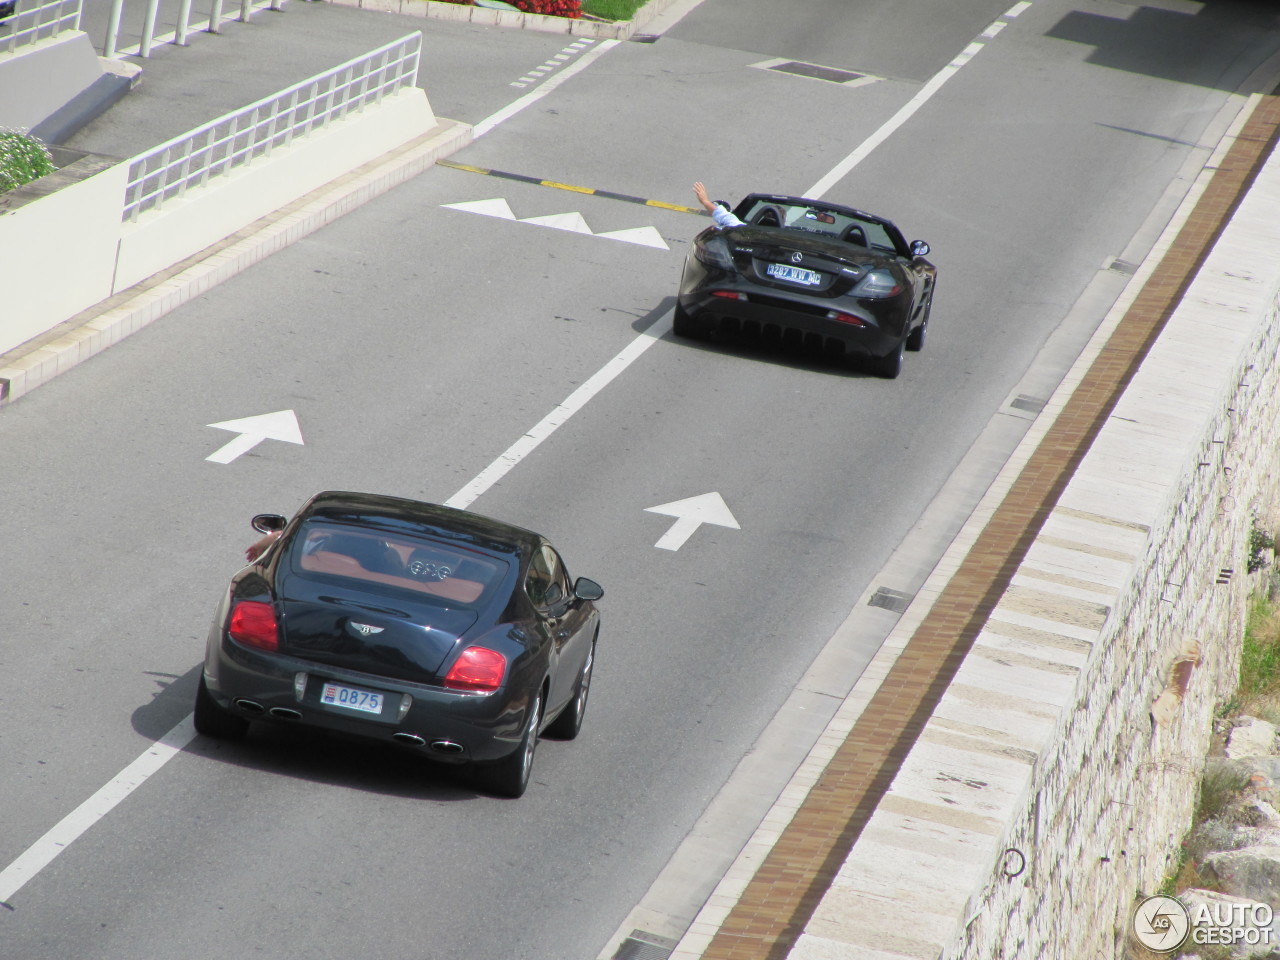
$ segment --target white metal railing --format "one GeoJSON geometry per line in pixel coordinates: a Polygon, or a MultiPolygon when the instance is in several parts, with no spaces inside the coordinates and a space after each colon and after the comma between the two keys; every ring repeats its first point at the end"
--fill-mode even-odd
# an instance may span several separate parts
{"type": "Polygon", "coordinates": [[[324,126],[416,83],[423,34],[416,32],[209,123],[131,159],[122,220],[135,222],[141,213],[160,209],[166,201],[183,196],[188,189],[202,186],[211,179],[246,165],[324,126]]]}
{"type": "Polygon", "coordinates": [[[119,47],[120,32],[125,0],[112,0],[102,55],[109,59],[127,56],[149,57],[153,48],[167,44],[186,46],[191,32],[220,33],[223,23],[230,21],[249,22],[252,14],[263,9],[283,11],[285,0],[230,0],[231,5],[237,8],[234,12],[224,12],[225,0],[210,0],[208,16],[193,10],[193,0],[179,0],[175,29],[161,34],[156,32],[160,11],[160,0],[147,0],[141,38],[131,46],[119,47]]]}
{"type": "Polygon", "coordinates": [[[79,29],[83,0],[53,0],[23,9],[23,0],[18,0],[18,8],[12,16],[0,22],[0,54],[8,53],[41,40],[57,36],[62,33],[79,29]]]}

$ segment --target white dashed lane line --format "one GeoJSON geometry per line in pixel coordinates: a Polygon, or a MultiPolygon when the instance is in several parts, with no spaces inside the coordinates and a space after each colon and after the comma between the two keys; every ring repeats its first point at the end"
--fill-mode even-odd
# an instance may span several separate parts
{"type": "Polygon", "coordinates": [[[553,71],[562,66],[597,42],[595,38],[583,38],[571,44],[560,52],[509,85],[518,88],[525,88],[543,79],[553,71]]]}

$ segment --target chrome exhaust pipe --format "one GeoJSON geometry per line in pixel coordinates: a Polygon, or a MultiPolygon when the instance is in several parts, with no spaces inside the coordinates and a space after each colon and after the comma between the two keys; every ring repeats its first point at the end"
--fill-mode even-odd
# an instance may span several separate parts
{"type": "Polygon", "coordinates": [[[417,747],[423,746],[426,742],[423,738],[415,734],[404,732],[397,732],[392,735],[392,739],[400,743],[406,744],[417,747]]]}
{"type": "Polygon", "coordinates": [[[234,705],[244,712],[252,714],[261,715],[266,712],[263,705],[254,701],[243,698],[234,701],[234,705]]]}
{"type": "Polygon", "coordinates": [[[430,749],[439,753],[452,755],[456,755],[464,752],[463,746],[457,743],[445,740],[438,740],[430,742],[430,749]]]}
{"type": "Polygon", "coordinates": [[[280,719],[289,720],[300,720],[302,716],[301,712],[290,708],[278,707],[272,707],[269,712],[270,716],[280,719]]]}

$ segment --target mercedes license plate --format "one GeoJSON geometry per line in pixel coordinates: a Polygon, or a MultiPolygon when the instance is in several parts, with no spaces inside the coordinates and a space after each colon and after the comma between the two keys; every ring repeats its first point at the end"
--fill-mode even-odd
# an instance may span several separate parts
{"type": "Polygon", "coordinates": [[[820,281],[820,277],[816,272],[786,264],[770,263],[767,267],[768,276],[791,282],[808,285],[817,285],[820,281]]]}
{"type": "Polygon", "coordinates": [[[381,713],[384,700],[384,694],[349,687],[333,683],[324,683],[320,699],[323,704],[345,708],[377,715],[381,713]]]}

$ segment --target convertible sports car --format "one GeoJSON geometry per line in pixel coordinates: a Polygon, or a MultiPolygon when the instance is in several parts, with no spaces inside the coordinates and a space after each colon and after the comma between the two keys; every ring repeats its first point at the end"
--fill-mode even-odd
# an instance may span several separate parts
{"type": "Polygon", "coordinates": [[[222,738],[243,738],[253,721],[299,724],[407,746],[433,760],[473,765],[484,787],[514,798],[525,792],[540,733],[571,740],[582,727],[600,622],[594,604],[603,588],[585,577],[572,582],[559,555],[544,537],[505,523],[448,507],[371,494],[326,491],[310,499],[291,520],[267,513],[253,518],[255,530],[277,536],[260,557],[234,576],[212,624],[193,717],[199,733],[222,738]]]}
{"type": "Polygon", "coordinates": [[[925,257],[930,247],[921,240],[908,244],[894,223],[861,211],[811,199],[751,193],[733,211],[743,225],[723,228],[712,226],[699,234],[685,263],[674,319],[675,334],[696,339],[714,333],[755,337],[817,348],[835,358],[869,358],[873,372],[886,379],[899,376],[905,351],[923,348],[935,289],[936,269],[925,257]]]}

